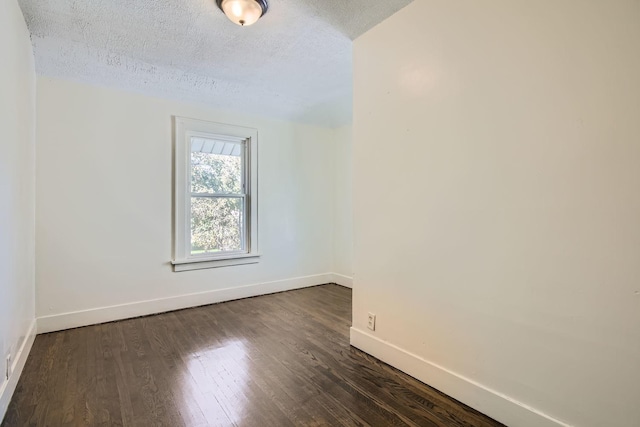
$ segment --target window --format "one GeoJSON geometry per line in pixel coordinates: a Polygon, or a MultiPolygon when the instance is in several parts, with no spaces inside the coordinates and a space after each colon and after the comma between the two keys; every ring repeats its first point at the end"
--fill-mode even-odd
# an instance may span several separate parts
{"type": "Polygon", "coordinates": [[[257,232],[257,130],[241,127],[176,117],[174,125],[175,132],[174,199],[174,257],[172,262],[175,271],[181,271],[253,263],[258,262],[257,232]]]}

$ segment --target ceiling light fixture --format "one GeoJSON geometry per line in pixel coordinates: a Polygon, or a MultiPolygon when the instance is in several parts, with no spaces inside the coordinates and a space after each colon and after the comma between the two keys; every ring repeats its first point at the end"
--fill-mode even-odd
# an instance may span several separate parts
{"type": "Polygon", "coordinates": [[[216,0],[218,6],[233,23],[242,26],[248,26],[253,24],[259,20],[267,11],[268,5],[266,0],[216,0]]]}

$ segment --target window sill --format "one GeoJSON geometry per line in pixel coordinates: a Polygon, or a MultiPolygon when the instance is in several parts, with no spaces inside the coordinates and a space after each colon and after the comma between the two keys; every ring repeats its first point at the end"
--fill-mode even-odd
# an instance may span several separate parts
{"type": "Polygon", "coordinates": [[[258,263],[261,255],[253,253],[254,254],[240,254],[230,255],[226,257],[205,258],[199,259],[195,258],[187,259],[172,260],[171,263],[174,267],[174,272],[178,272],[214,268],[251,264],[258,263]]]}

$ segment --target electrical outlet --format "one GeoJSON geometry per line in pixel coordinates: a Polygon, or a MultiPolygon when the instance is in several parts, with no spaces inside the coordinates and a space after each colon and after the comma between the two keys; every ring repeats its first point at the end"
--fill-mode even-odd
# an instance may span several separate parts
{"type": "Polygon", "coordinates": [[[375,331],[376,314],[368,313],[368,324],[367,326],[369,330],[375,331]]]}
{"type": "Polygon", "coordinates": [[[5,378],[7,381],[10,377],[12,373],[11,370],[12,372],[11,354],[8,354],[6,358],[6,363],[5,378]]]}

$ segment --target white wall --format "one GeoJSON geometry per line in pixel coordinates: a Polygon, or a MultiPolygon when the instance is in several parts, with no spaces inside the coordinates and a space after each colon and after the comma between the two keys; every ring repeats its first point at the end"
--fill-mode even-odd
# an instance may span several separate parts
{"type": "Polygon", "coordinates": [[[334,238],[333,247],[334,265],[333,270],[337,275],[336,279],[341,285],[352,286],[353,219],[352,200],[352,125],[347,125],[334,130],[335,160],[333,177],[334,181],[334,238]]]}
{"type": "Polygon", "coordinates": [[[0,68],[0,201],[0,422],[4,414],[28,350],[20,354],[21,347],[30,347],[29,336],[34,317],[34,208],[35,195],[34,180],[35,176],[34,165],[35,76],[33,56],[28,31],[16,0],[3,0],[0,4],[0,50],[3,59],[0,68]],[[5,381],[5,363],[8,353],[13,357],[15,373],[9,381],[5,381]]]}
{"type": "Polygon", "coordinates": [[[42,331],[216,301],[270,291],[331,281],[332,256],[333,180],[326,173],[333,161],[332,130],[211,110],[196,106],[43,77],[38,77],[36,257],[37,314],[42,331]],[[169,263],[171,258],[172,160],[171,115],[195,118],[257,128],[259,132],[259,242],[262,258],[259,264],[174,273],[169,263]],[[94,309],[157,299],[166,300],[98,310],[94,309]],[[252,288],[241,287],[274,281],[278,283],[252,288]]]}
{"type": "Polygon", "coordinates": [[[512,426],[559,425],[626,427],[640,425],[640,4],[635,0],[596,1],[418,0],[355,41],[354,173],[355,271],[352,342],[512,426]],[[367,311],[377,314],[377,331],[366,334],[367,311]]]}

